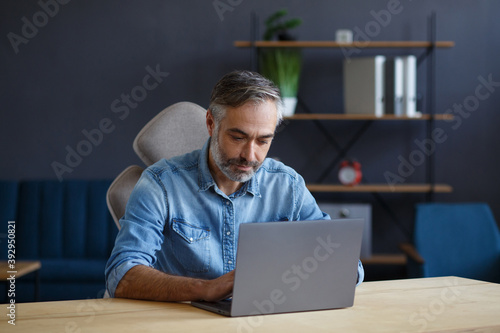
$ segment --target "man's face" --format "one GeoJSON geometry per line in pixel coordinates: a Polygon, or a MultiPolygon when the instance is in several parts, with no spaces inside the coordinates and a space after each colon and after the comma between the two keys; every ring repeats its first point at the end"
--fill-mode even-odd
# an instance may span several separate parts
{"type": "Polygon", "coordinates": [[[210,150],[215,163],[222,173],[230,180],[234,182],[246,182],[252,177],[261,165],[266,157],[273,139],[276,125],[276,116],[277,114],[275,102],[267,101],[257,105],[251,102],[249,102],[237,108],[228,108],[224,119],[220,122],[219,126],[215,126],[215,123],[209,124],[209,133],[211,136],[210,150]]]}

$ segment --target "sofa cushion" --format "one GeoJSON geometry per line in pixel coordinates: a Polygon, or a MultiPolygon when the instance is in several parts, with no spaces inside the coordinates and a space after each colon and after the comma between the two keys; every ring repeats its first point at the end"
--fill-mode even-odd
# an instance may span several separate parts
{"type": "Polygon", "coordinates": [[[18,209],[16,225],[17,230],[16,237],[18,259],[104,259],[108,257],[112,249],[117,230],[107,209],[105,197],[110,181],[96,181],[71,180],[62,182],[54,181],[34,181],[20,182],[18,209]]]}
{"type": "Polygon", "coordinates": [[[8,255],[7,246],[7,223],[10,221],[15,221],[16,217],[18,198],[19,185],[17,181],[0,181],[0,219],[2,227],[2,231],[0,231],[0,260],[6,260],[8,255]]]}
{"type": "MultiPolygon", "coordinates": [[[[0,181],[0,216],[5,231],[7,221],[15,221],[16,260],[41,260],[42,266],[39,272],[41,300],[95,298],[103,290],[105,281],[104,276],[105,265],[114,245],[114,240],[118,231],[107,208],[106,201],[106,193],[112,180],[70,180],[60,182],[56,180],[30,180],[28,181],[0,181]]],[[[25,300],[32,301],[33,293],[24,288],[33,289],[35,273],[21,278],[19,283],[23,285],[23,296],[25,300]]],[[[1,253],[0,258],[6,261],[7,255],[5,233],[0,232],[1,253]]]]}
{"type": "Polygon", "coordinates": [[[46,281],[59,282],[69,281],[87,283],[96,282],[100,282],[104,283],[104,271],[106,263],[106,260],[96,260],[68,259],[41,259],[42,268],[40,271],[40,278],[42,282],[46,281]]]}

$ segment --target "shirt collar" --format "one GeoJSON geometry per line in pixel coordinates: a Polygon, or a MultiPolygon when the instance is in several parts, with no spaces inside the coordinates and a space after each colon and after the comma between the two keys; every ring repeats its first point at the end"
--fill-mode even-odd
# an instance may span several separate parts
{"type": "MultiPolygon", "coordinates": [[[[199,169],[198,173],[199,185],[199,191],[205,191],[209,189],[209,188],[213,186],[218,189],[217,185],[210,172],[208,165],[208,160],[210,141],[210,137],[203,147],[200,153],[199,160],[199,169]]],[[[243,186],[231,196],[237,197],[242,196],[247,192],[257,197],[261,197],[260,193],[259,184],[257,177],[260,170],[260,168],[253,177],[249,181],[245,182],[243,186]]]]}

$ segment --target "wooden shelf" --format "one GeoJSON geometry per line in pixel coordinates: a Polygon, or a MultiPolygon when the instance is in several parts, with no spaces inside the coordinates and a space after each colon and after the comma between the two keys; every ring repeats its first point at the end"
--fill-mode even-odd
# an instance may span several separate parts
{"type": "Polygon", "coordinates": [[[292,47],[315,48],[428,48],[432,46],[439,48],[450,48],[455,46],[454,41],[437,41],[434,43],[427,41],[370,41],[364,42],[340,43],[333,41],[257,41],[253,42],[249,41],[234,41],[234,47],[248,48],[253,46],[258,47],[292,47]]]}
{"type": "MultiPolygon", "coordinates": [[[[384,115],[379,117],[374,115],[362,114],[332,114],[324,113],[326,114],[316,113],[300,113],[289,117],[285,117],[285,119],[294,120],[406,120],[427,120],[431,119],[431,116],[427,114],[424,114],[418,117],[399,116],[393,115],[384,115]]],[[[450,114],[435,114],[432,118],[436,120],[452,120],[454,115],[450,114]]]]}
{"type": "Polygon", "coordinates": [[[375,254],[368,258],[361,258],[361,262],[365,265],[371,265],[369,264],[378,265],[406,265],[407,261],[406,255],[402,254],[375,254]]]}
{"type": "Polygon", "coordinates": [[[20,260],[16,261],[15,266],[13,269],[9,266],[7,261],[0,261],[0,281],[6,281],[12,274],[7,272],[11,271],[15,271],[16,278],[22,277],[32,272],[38,271],[41,267],[41,261],[26,261],[20,260]]]}
{"type": "Polygon", "coordinates": [[[400,184],[396,185],[380,184],[361,184],[354,186],[347,186],[339,184],[307,184],[307,188],[312,192],[347,192],[360,193],[364,192],[371,193],[375,192],[382,193],[426,193],[430,192],[443,193],[450,193],[454,190],[450,185],[444,184],[437,184],[433,185],[427,184],[400,184]]]}

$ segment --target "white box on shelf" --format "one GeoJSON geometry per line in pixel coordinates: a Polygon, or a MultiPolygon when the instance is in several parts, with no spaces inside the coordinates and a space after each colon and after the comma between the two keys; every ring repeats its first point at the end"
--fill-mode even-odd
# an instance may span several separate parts
{"type": "Polygon", "coordinates": [[[336,30],[336,42],[341,43],[352,43],[353,41],[353,31],[349,29],[340,29],[336,30]]]}
{"type": "Polygon", "coordinates": [[[379,117],[383,116],[385,107],[384,98],[384,90],[385,64],[386,56],[380,56],[368,57],[350,58],[344,60],[344,73],[343,77],[344,83],[344,92],[345,114],[372,114],[379,117]]]}
{"type": "Polygon", "coordinates": [[[353,204],[327,203],[323,203],[318,203],[321,210],[329,215],[332,219],[345,218],[363,218],[365,222],[363,233],[362,243],[360,257],[363,258],[370,258],[372,255],[372,213],[371,204],[363,204],[357,203],[353,204]]]}

